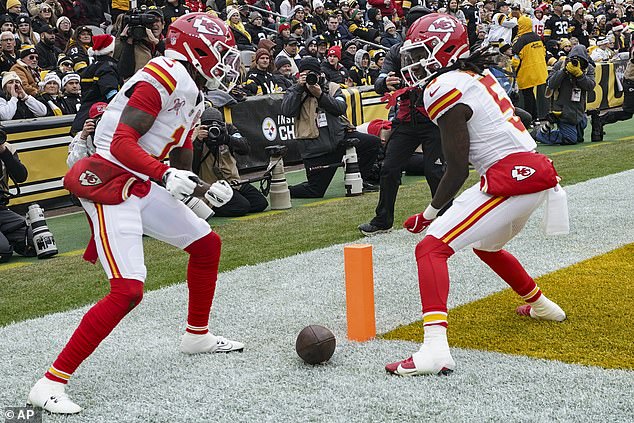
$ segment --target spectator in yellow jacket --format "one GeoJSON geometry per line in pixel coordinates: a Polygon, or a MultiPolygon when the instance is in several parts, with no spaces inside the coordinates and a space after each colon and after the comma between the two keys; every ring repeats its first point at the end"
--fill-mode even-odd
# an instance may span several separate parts
{"type": "Polygon", "coordinates": [[[540,37],[533,31],[532,20],[526,16],[521,16],[518,20],[518,36],[517,40],[512,47],[512,51],[514,55],[513,66],[517,75],[517,83],[524,102],[524,109],[530,113],[534,119],[542,118],[546,111],[538,111],[537,103],[534,90],[537,86],[538,97],[542,97],[545,90],[545,85],[548,75],[546,60],[546,49],[540,37]]]}

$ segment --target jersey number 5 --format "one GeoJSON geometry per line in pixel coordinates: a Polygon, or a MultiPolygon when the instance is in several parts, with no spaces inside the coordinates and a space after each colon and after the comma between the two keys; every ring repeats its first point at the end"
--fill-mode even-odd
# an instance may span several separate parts
{"type": "Polygon", "coordinates": [[[501,112],[505,115],[510,111],[512,116],[507,119],[507,121],[521,132],[526,131],[526,129],[519,117],[514,114],[514,107],[506,95],[498,93],[494,88],[502,89],[492,75],[488,74],[478,80],[483,84],[496,103],[499,107],[501,112]]]}

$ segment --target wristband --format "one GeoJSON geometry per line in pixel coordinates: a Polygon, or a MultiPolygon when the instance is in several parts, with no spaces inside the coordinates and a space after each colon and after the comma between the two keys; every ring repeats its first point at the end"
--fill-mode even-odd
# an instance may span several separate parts
{"type": "Polygon", "coordinates": [[[441,209],[437,209],[430,204],[428,206],[423,213],[423,216],[425,219],[432,220],[436,218],[440,210],[441,209]]]}

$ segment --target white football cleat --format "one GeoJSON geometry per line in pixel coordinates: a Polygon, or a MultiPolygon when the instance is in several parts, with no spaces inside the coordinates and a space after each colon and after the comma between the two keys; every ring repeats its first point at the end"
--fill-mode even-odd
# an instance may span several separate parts
{"type": "Polygon", "coordinates": [[[528,316],[534,319],[541,320],[556,321],[561,322],[566,319],[566,314],[558,305],[543,295],[533,303],[520,306],[516,308],[516,313],[522,316],[528,316]]]}
{"type": "Polygon", "coordinates": [[[391,374],[402,376],[435,375],[448,375],[453,372],[456,366],[455,362],[452,357],[448,348],[438,349],[433,350],[428,345],[423,344],[419,350],[410,357],[404,360],[398,362],[390,363],[385,366],[386,371],[391,374]]]}
{"type": "Polygon", "coordinates": [[[65,392],[65,385],[61,383],[53,381],[43,377],[37,381],[29,393],[27,401],[27,405],[31,405],[35,407],[41,408],[51,413],[62,414],[75,414],[80,412],[82,408],[71,400],[65,392]]]}
{"type": "Polygon", "coordinates": [[[201,335],[185,332],[181,340],[180,350],[184,353],[189,354],[208,353],[215,352],[217,353],[242,352],[244,348],[244,344],[240,342],[229,340],[220,336],[215,336],[210,333],[208,333],[201,335]]]}

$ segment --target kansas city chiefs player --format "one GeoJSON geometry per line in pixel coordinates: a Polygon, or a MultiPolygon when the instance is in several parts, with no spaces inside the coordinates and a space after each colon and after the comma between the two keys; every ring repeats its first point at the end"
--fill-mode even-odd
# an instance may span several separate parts
{"type": "Polygon", "coordinates": [[[191,195],[207,198],[212,205],[219,207],[231,199],[233,191],[224,180],[210,185],[201,182],[190,170],[192,159],[192,133],[204,109],[202,87],[230,89],[238,77],[239,57],[232,34],[223,21],[204,13],[194,13],[182,16],[171,24],[166,39],[165,56],[153,59],[126,82],[108,106],[95,133],[96,154],[78,161],[65,177],[65,186],[79,197],[92,225],[98,256],[110,282],[110,293],[87,312],[63,350],[45,374],[29,392],[28,403],[54,413],[77,413],[82,409],[65,394],[65,387],[72,374],[109,334],[124,316],[141,302],[146,274],[143,256],[142,235],[148,235],[189,252],[187,275],[189,298],[187,324],[179,347],[185,354],[242,351],[244,344],[213,335],[208,331],[208,321],[217,278],[221,241],[205,221],[199,218],[180,200],[191,195]],[[171,167],[160,162],[168,156],[171,167]],[[163,181],[164,187],[152,181],[163,181]]]}
{"type": "MultiPolygon", "coordinates": [[[[403,78],[412,86],[424,87],[424,107],[430,119],[439,126],[447,169],[431,202],[423,212],[410,217],[403,224],[412,233],[419,233],[428,227],[426,235],[415,249],[424,322],[424,341],[419,350],[407,359],[386,365],[387,372],[404,376],[449,373],[456,367],[447,342],[447,302],[449,286],[447,260],[457,251],[470,246],[478,257],[494,270],[528,304],[518,307],[517,312],[521,315],[543,320],[562,321],[566,318],[564,311],[544,295],[516,258],[501,248],[519,232],[535,209],[547,198],[565,200],[565,193],[558,183],[559,179],[550,159],[535,152],[536,144],[523,126],[505,92],[488,71],[482,69],[486,56],[483,51],[470,53],[466,28],[458,21],[449,15],[431,14],[417,20],[409,29],[401,51],[403,78]],[[441,216],[436,215],[459,191],[469,174],[470,162],[481,176],[481,182],[463,192],[441,216]]],[[[549,210],[548,228],[550,233],[566,233],[568,225],[567,208],[549,210]]]]}

